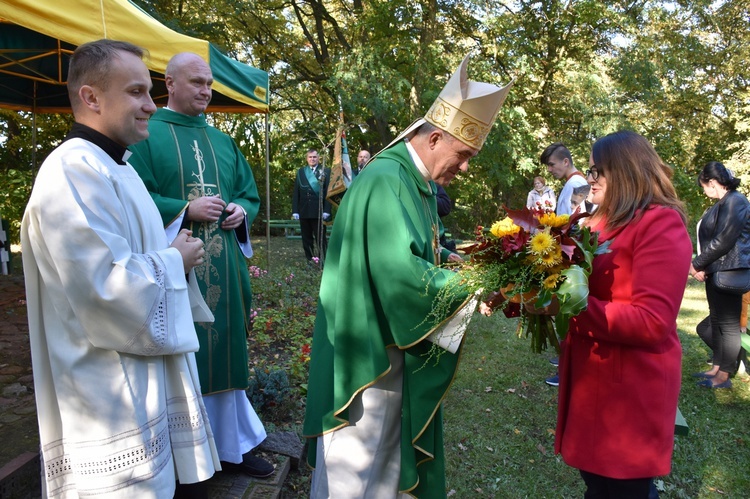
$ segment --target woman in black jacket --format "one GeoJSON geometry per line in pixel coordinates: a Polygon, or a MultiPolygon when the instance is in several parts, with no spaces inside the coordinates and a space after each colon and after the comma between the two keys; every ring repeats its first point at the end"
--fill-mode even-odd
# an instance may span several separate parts
{"type": "Polygon", "coordinates": [[[715,272],[724,270],[750,268],[750,203],[744,195],[735,190],[741,182],[720,162],[708,162],[700,173],[698,181],[706,196],[718,201],[706,211],[698,224],[698,256],[693,260],[690,271],[691,275],[700,281],[705,281],[714,348],[713,365],[709,371],[694,374],[702,380],[697,384],[709,388],[731,388],[732,383],[729,377],[736,369],[736,363],[741,346],[740,330],[739,326],[742,302],[742,296],[723,292],[715,287],[709,276],[715,272]]]}

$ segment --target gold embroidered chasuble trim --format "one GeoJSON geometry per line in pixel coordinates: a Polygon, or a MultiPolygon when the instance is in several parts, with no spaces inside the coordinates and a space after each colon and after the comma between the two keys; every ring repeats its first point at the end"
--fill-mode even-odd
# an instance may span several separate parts
{"type": "MultiPolygon", "coordinates": [[[[174,124],[167,124],[174,142],[178,157],[180,184],[186,188],[188,202],[202,196],[216,196],[223,198],[219,183],[220,175],[216,154],[205,129],[199,129],[204,139],[204,145],[209,149],[214,177],[218,183],[205,183],[204,173],[207,166],[204,160],[204,154],[195,138],[189,148],[193,149],[195,166],[186,165],[188,161],[183,156],[174,124]],[[189,181],[185,176],[186,171],[192,171],[189,181]]],[[[203,240],[205,252],[203,264],[195,268],[196,278],[205,285],[204,299],[214,315],[218,315],[217,305],[223,291],[221,287],[211,281],[211,276],[218,275],[219,269],[213,262],[214,259],[227,259],[220,227],[218,222],[190,222],[194,232],[193,236],[203,240]]],[[[219,332],[212,323],[200,323],[196,325],[197,333],[204,329],[208,337],[205,343],[208,347],[208,372],[213,373],[216,366],[217,355],[214,350],[219,340],[219,332]]],[[[223,264],[224,277],[216,279],[220,282],[229,282],[229,265],[223,264]]],[[[231,313],[227,308],[223,312],[225,324],[231,324],[231,313]]],[[[223,362],[227,370],[226,375],[230,379],[231,362],[223,362]]],[[[223,357],[229,358],[230,352],[224,352],[223,357]]],[[[214,383],[209,380],[209,387],[214,383]]]]}

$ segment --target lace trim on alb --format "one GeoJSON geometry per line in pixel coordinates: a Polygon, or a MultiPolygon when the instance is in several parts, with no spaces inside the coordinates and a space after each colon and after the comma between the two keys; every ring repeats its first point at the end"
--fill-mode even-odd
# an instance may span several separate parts
{"type": "MultiPolygon", "coordinates": [[[[169,435],[166,428],[144,444],[103,457],[98,457],[89,460],[82,458],[87,454],[82,448],[74,460],[67,452],[58,458],[50,460],[45,459],[45,472],[48,480],[53,480],[65,474],[74,473],[80,477],[95,476],[108,476],[142,464],[155,459],[160,454],[169,448],[169,435]]],[[[110,441],[102,441],[101,447],[107,448],[110,441]]]]}
{"type": "Polygon", "coordinates": [[[155,354],[163,348],[168,338],[167,315],[167,308],[165,286],[165,270],[156,262],[154,258],[148,255],[144,255],[148,262],[150,262],[154,270],[154,275],[156,283],[160,289],[160,294],[161,298],[156,306],[151,321],[151,328],[153,339],[153,343],[151,347],[145,349],[144,355],[151,355],[155,354]]]}
{"type": "Polygon", "coordinates": [[[186,413],[170,414],[168,418],[169,430],[172,431],[196,430],[204,427],[204,421],[201,413],[186,413]]]}

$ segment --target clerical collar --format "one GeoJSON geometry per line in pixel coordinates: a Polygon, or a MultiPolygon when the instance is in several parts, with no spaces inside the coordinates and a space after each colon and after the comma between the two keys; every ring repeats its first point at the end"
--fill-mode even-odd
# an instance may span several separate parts
{"type": "Polygon", "coordinates": [[[409,139],[405,137],[404,141],[411,158],[423,179],[429,186],[429,181],[432,180],[431,175],[425,166],[423,162],[416,151],[410,143],[409,139]]]}
{"type": "Polygon", "coordinates": [[[65,138],[66,141],[75,138],[80,138],[90,142],[99,147],[118,164],[125,165],[132,153],[124,147],[105,135],[94,129],[80,123],[75,122],[65,138]]]}

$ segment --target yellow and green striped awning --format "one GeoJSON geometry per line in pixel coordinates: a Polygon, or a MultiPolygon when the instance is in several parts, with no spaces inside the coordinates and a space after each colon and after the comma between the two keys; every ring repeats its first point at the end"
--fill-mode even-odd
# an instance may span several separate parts
{"type": "Polygon", "coordinates": [[[208,111],[231,112],[268,112],[268,73],[227,57],[209,42],[178,33],[164,26],[128,0],[0,0],[0,108],[44,112],[66,112],[70,110],[65,86],[69,56],[77,45],[102,38],[127,41],[149,50],[147,64],[154,80],[153,96],[158,105],[165,105],[167,96],[163,75],[170,57],[180,52],[194,52],[203,57],[210,65],[214,79],[214,96],[208,111]]]}

